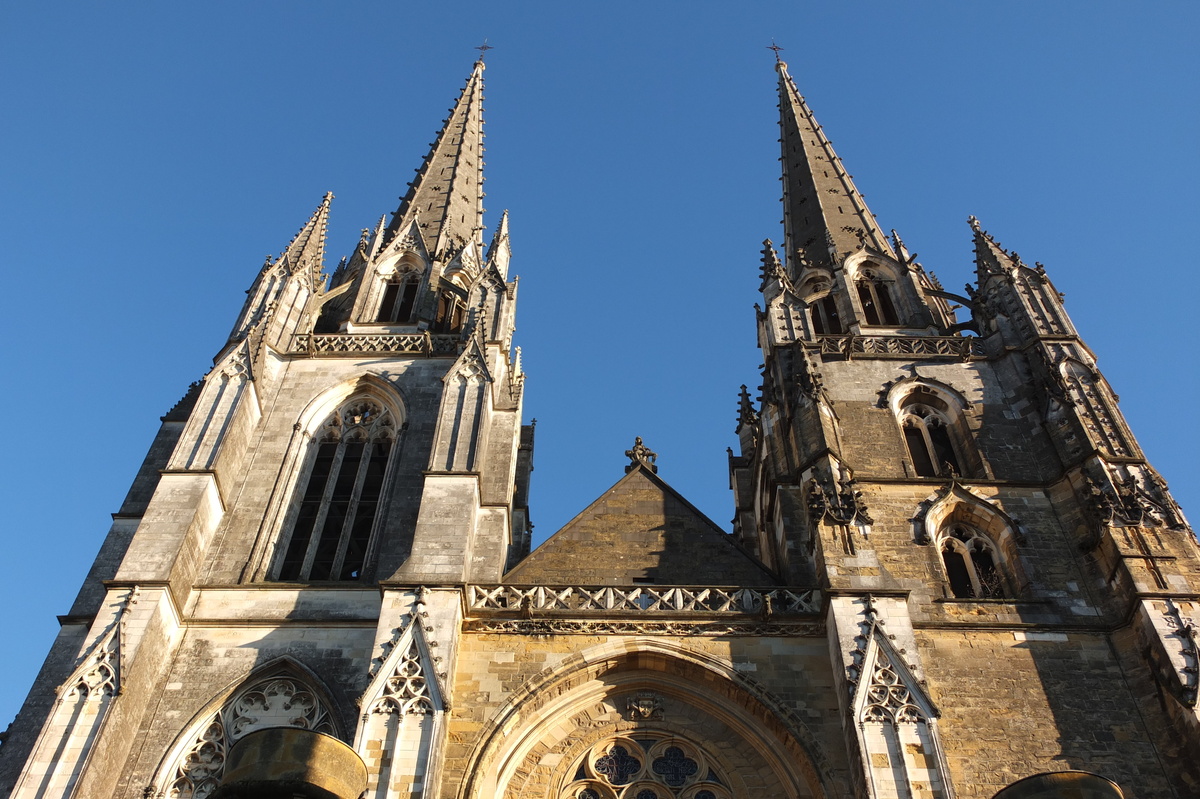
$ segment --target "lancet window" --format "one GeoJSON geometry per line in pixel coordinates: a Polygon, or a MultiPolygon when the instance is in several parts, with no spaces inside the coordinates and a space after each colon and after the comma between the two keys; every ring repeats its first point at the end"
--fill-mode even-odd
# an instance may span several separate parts
{"type": "Polygon", "coordinates": [[[832,295],[827,295],[818,300],[812,301],[809,307],[810,315],[814,332],[818,334],[839,334],[845,332],[843,327],[836,303],[832,295]]]}
{"type": "Polygon", "coordinates": [[[956,420],[952,420],[950,406],[931,391],[919,389],[905,397],[899,409],[899,420],[911,461],[918,477],[945,477],[963,474],[959,455],[953,440],[952,427],[956,420]]]}
{"type": "Polygon", "coordinates": [[[876,325],[895,326],[900,324],[899,317],[894,302],[890,282],[883,279],[870,270],[862,271],[856,285],[867,325],[876,325]]]}
{"type": "Polygon", "coordinates": [[[402,324],[411,321],[417,295],[421,275],[413,270],[402,274],[385,284],[382,300],[376,321],[382,323],[402,324]]]}
{"type": "Polygon", "coordinates": [[[1004,582],[1001,574],[999,553],[990,538],[985,534],[965,524],[952,524],[942,538],[940,544],[943,563],[951,592],[955,598],[999,598],[1004,596],[1004,582]]]}
{"type": "Polygon", "coordinates": [[[907,408],[902,423],[905,439],[914,468],[919,476],[929,477],[946,476],[960,473],[959,463],[952,444],[946,422],[937,412],[923,405],[914,405],[907,408]]]}
{"type": "Polygon", "coordinates": [[[460,333],[466,321],[466,302],[454,292],[446,290],[439,295],[436,318],[433,327],[434,332],[449,333],[460,333]]]}
{"type": "Polygon", "coordinates": [[[728,784],[709,757],[698,746],[677,737],[634,732],[628,737],[620,736],[606,740],[592,747],[580,760],[572,772],[572,777],[559,794],[560,799],[732,799],[728,784]]]}
{"type": "Polygon", "coordinates": [[[275,576],[280,580],[356,580],[361,577],[378,511],[395,433],[391,412],[373,398],[359,396],[346,402],[326,420],[311,443],[306,474],[296,495],[295,518],[275,576]]]}

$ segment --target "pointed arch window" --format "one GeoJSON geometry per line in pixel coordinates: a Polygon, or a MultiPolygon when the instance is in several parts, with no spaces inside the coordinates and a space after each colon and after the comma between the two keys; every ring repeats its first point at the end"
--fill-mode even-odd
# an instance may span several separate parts
{"type": "Polygon", "coordinates": [[[466,318],[466,302],[455,293],[447,290],[442,292],[439,296],[437,311],[433,328],[434,332],[449,333],[457,333],[462,331],[466,318]]]}
{"type": "Polygon", "coordinates": [[[283,671],[247,683],[232,694],[217,711],[192,728],[169,758],[157,781],[159,791],[152,795],[181,799],[205,799],[216,791],[224,774],[227,756],[234,743],[254,731],[271,727],[291,727],[338,736],[331,711],[314,690],[290,672],[283,671]]]}
{"type": "Polygon", "coordinates": [[[919,476],[928,477],[948,476],[961,474],[958,458],[951,440],[947,421],[934,409],[922,404],[914,404],[906,407],[902,422],[905,440],[914,468],[919,476]]]}
{"type": "Polygon", "coordinates": [[[896,326],[900,324],[891,289],[891,282],[883,279],[873,272],[868,270],[863,272],[856,285],[867,325],[896,326]]]}
{"type": "Polygon", "coordinates": [[[395,434],[394,420],[389,410],[371,397],[357,397],[346,402],[326,420],[312,442],[306,477],[297,493],[295,519],[277,570],[276,579],[288,581],[329,580],[347,581],[361,578],[379,507],[395,434]]]}
{"type": "Polygon", "coordinates": [[[962,437],[954,435],[953,427],[957,420],[951,406],[934,392],[924,387],[918,387],[902,399],[897,410],[898,418],[912,465],[917,475],[923,477],[945,477],[962,475],[962,461],[954,439],[962,437]]]}
{"type": "Polygon", "coordinates": [[[376,321],[381,323],[402,324],[411,321],[420,280],[420,276],[415,270],[402,274],[385,284],[383,296],[376,321]]]}
{"type": "Polygon", "coordinates": [[[1005,594],[998,551],[988,536],[970,526],[959,523],[951,526],[941,540],[940,548],[950,590],[955,598],[1002,598],[1005,594]]]}
{"type": "Polygon", "coordinates": [[[832,295],[828,295],[812,302],[809,307],[814,332],[818,334],[842,334],[844,330],[835,300],[832,295]]]}

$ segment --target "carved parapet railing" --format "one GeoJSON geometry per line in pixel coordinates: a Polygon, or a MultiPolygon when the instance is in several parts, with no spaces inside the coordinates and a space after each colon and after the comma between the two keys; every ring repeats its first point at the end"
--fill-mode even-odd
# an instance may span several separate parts
{"type": "Polygon", "coordinates": [[[453,334],[412,333],[388,335],[362,334],[301,334],[296,336],[292,354],[306,354],[316,356],[333,356],[361,354],[411,354],[429,357],[454,356],[459,353],[462,341],[460,336],[453,334]]]}
{"type": "Polygon", "coordinates": [[[790,614],[811,615],[820,613],[821,599],[818,590],[720,587],[625,587],[469,585],[465,588],[468,613],[520,612],[528,613],[564,612],[568,615],[616,614],[623,615],[664,614],[790,614]]]}
{"type": "Polygon", "coordinates": [[[985,357],[984,342],[976,337],[954,336],[869,336],[847,335],[824,335],[817,338],[820,353],[850,359],[857,357],[878,358],[906,358],[914,356],[951,358],[963,360],[985,357]]]}

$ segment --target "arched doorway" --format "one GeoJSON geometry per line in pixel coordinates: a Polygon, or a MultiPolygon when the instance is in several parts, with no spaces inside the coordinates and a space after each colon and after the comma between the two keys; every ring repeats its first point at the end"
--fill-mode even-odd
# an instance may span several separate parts
{"type": "Polygon", "coordinates": [[[523,687],[493,719],[472,756],[460,799],[731,799],[767,795],[784,799],[832,799],[824,758],[802,724],[771,697],[737,675],[731,664],[660,639],[640,639],[603,645],[575,656],[553,673],[523,687]]]}

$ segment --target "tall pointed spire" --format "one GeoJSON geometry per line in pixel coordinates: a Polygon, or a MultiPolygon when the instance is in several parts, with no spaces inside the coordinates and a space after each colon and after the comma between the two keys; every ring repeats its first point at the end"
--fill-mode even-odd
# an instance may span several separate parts
{"type": "Polygon", "coordinates": [[[387,229],[386,240],[390,240],[419,214],[420,226],[427,249],[438,259],[447,260],[469,241],[475,241],[482,251],[482,201],[483,131],[482,112],[484,63],[478,60],[466,84],[402,201],[387,229]]]}
{"type": "Polygon", "coordinates": [[[322,201],[312,215],[284,250],[276,263],[285,264],[292,274],[298,274],[303,266],[307,269],[307,274],[316,281],[322,273],[328,222],[331,202],[335,195],[327,191],[322,201]]]}
{"type": "Polygon", "coordinates": [[[865,244],[883,253],[893,255],[886,238],[823,131],[789,75],[786,62],[779,60],[776,65],[779,76],[780,115],[785,215],[785,242],[787,263],[792,266],[800,254],[811,265],[829,264],[832,249],[840,256],[865,244]]]}

